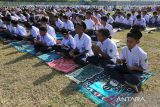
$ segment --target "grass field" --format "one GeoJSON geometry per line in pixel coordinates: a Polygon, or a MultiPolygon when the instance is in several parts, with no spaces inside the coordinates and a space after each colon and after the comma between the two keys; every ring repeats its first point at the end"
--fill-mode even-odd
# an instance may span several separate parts
{"type": "MultiPolygon", "coordinates": [[[[13,48],[7,45],[3,45],[0,41],[0,107],[95,107],[96,105],[86,98],[80,93],[76,90],[75,83],[74,83],[62,74],[50,68],[44,63],[38,59],[30,55],[23,53],[18,52],[13,48]]],[[[128,104],[125,104],[125,106],[132,107],[160,107],[160,33],[154,32],[151,34],[142,33],[144,34],[142,39],[140,45],[148,54],[149,60],[149,70],[153,71],[156,74],[144,83],[142,92],[135,95],[138,96],[144,97],[145,101],[141,102],[132,102],[128,104]]],[[[117,32],[114,38],[121,39],[125,43],[125,38],[127,31],[117,32]]]]}

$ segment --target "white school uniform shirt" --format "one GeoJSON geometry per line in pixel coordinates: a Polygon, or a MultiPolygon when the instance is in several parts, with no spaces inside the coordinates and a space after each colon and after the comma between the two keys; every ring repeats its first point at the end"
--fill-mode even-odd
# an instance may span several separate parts
{"type": "Polygon", "coordinates": [[[135,20],[134,25],[140,25],[146,27],[146,22],[144,18],[141,18],[141,20],[136,20],[138,19],[135,20]]]}
{"type": "Polygon", "coordinates": [[[134,22],[136,19],[137,14],[132,14],[131,17],[133,20],[134,22]]]}
{"type": "Polygon", "coordinates": [[[69,47],[73,49],[75,49],[75,44],[74,39],[70,34],[69,36],[66,40],[66,38],[63,38],[62,42],[61,40],[61,45],[69,47]]]}
{"type": "Polygon", "coordinates": [[[47,31],[50,35],[56,39],[56,36],[55,29],[51,26],[47,24],[47,31]]]}
{"type": "Polygon", "coordinates": [[[14,34],[16,34],[23,37],[27,35],[26,29],[22,26],[21,25],[17,25],[17,27],[14,27],[13,30],[14,34]]]}
{"type": "Polygon", "coordinates": [[[30,35],[31,35],[36,38],[37,38],[38,35],[40,35],[39,29],[37,27],[33,26],[32,27],[30,31],[30,35]]]}
{"type": "Polygon", "coordinates": [[[108,38],[102,42],[98,42],[97,45],[98,46],[99,46],[102,51],[102,52],[106,53],[116,64],[117,53],[118,53],[116,44],[110,39],[108,38]]]}
{"type": "Polygon", "coordinates": [[[64,28],[63,27],[63,23],[59,18],[55,23],[56,27],[58,27],[60,29],[64,28]]]}
{"type": "Polygon", "coordinates": [[[39,36],[39,40],[47,46],[52,46],[56,44],[56,42],[53,36],[52,36],[48,33],[47,32],[45,36],[39,36]]]}
{"type": "Polygon", "coordinates": [[[107,19],[107,23],[112,24],[114,22],[114,18],[113,20],[112,16],[109,16],[108,21],[107,19]]]}
{"type": "Polygon", "coordinates": [[[142,17],[147,21],[145,22],[149,22],[150,16],[147,14],[144,16],[142,17]]]}
{"type": "Polygon", "coordinates": [[[6,29],[11,33],[14,33],[14,30],[12,25],[10,23],[9,25],[5,25],[6,29]]]}
{"type": "Polygon", "coordinates": [[[86,29],[89,29],[92,30],[90,29],[95,30],[95,24],[93,20],[91,19],[85,19],[84,22],[86,25],[86,29]]]}
{"type": "Polygon", "coordinates": [[[124,19],[124,17],[122,16],[117,16],[116,15],[115,22],[122,23],[124,19]]]}
{"type": "Polygon", "coordinates": [[[105,26],[101,25],[97,28],[100,29],[108,29],[110,33],[110,36],[113,36],[114,32],[113,31],[113,26],[107,23],[106,24],[105,26]]]}
{"type": "Polygon", "coordinates": [[[72,21],[70,20],[66,21],[68,22],[63,22],[64,28],[71,31],[74,31],[74,25],[72,21]]]}
{"type": "Polygon", "coordinates": [[[148,65],[147,60],[147,53],[142,50],[141,48],[136,45],[133,49],[130,50],[132,51],[129,50],[127,46],[126,46],[121,50],[120,55],[120,59],[122,60],[126,60],[127,65],[131,67],[141,67],[145,70],[147,70],[148,65]]]}
{"type": "Polygon", "coordinates": [[[83,33],[80,39],[78,34],[75,35],[74,39],[76,47],[76,49],[78,49],[80,53],[82,53],[87,50],[88,51],[87,56],[92,56],[93,54],[93,52],[91,46],[92,46],[91,39],[87,34],[83,33]]]}
{"type": "Polygon", "coordinates": [[[133,24],[133,19],[131,18],[127,19],[126,17],[123,21],[124,24],[132,26],[133,24]]]}

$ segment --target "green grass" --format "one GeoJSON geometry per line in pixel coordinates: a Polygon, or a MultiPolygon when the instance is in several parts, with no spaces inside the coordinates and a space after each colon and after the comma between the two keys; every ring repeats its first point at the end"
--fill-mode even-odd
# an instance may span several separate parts
{"type": "MultiPolygon", "coordinates": [[[[96,105],[86,98],[80,93],[76,90],[75,83],[74,83],[62,74],[50,68],[44,63],[38,59],[30,55],[23,53],[19,53],[13,48],[7,45],[3,45],[0,41],[0,107],[95,107],[96,105]]],[[[153,34],[149,34],[143,33],[143,37],[139,45],[148,53],[149,61],[149,66],[150,64],[149,70],[154,71],[155,75],[144,83],[143,87],[143,91],[137,95],[142,96],[147,101],[143,102],[133,102],[128,105],[133,107],[137,106],[138,107],[143,107],[160,106],[160,32],[153,32],[153,34]]],[[[121,39],[125,43],[125,38],[128,31],[122,31],[124,32],[119,32],[113,37],[117,39],[121,39]]]]}

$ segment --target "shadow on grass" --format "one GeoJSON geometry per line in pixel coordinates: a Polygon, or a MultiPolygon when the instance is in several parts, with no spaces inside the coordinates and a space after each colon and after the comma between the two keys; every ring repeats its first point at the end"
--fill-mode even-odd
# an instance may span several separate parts
{"type": "Polygon", "coordinates": [[[18,51],[14,51],[14,52],[9,53],[4,56],[7,56],[19,53],[18,51]]]}
{"type": "Polygon", "coordinates": [[[7,65],[13,64],[26,59],[33,59],[34,57],[30,55],[26,54],[23,55],[7,63],[4,64],[7,65]]]}
{"type": "Polygon", "coordinates": [[[32,66],[33,67],[38,67],[46,64],[45,63],[44,61],[41,61],[37,63],[32,66]]]}
{"type": "Polygon", "coordinates": [[[4,50],[7,49],[12,48],[13,47],[9,45],[7,46],[6,46],[0,49],[4,50]]]}
{"type": "Polygon", "coordinates": [[[33,83],[34,86],[39,85],[52,79],[54,76],[59,75],[61,74],[57,72],[53,72],[53,70],[51,73],[44,75],[41,77],[40,77],[35,81],[33,83]]]}
{"type": "Polygon", "coordinates": [[[67,97],[70,95],[72,95],[78,92],[79,89],[78,86],[75,82],[71,81],[65,88],[62,88],[64,89],[60,91],[60,95],[67,97]]]}

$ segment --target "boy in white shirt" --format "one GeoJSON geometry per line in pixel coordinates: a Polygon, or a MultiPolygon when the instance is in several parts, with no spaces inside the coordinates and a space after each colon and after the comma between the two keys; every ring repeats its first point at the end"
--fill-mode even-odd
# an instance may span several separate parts
{"type": "Polygon", "coordinates": [[[124,18],[125,17],[123,17],[121,12],[118,12],[114,22],[113,25],[114,28],[120,28],[122,25],[124,18]]]}
{"type": "Polygon", "coordinates": [[[42,17],[41,20],[41,25],[48,27],[47,28],[48,35],[49,33],[53,38],[54,36],[55,41],[56,40],[56,36],[55,29],[47,23],[49,22],[48,18],[44,17],[42,17]]]}
{"type": "Polygon", "coordinates": [[[84,22],[80,22],[82,23],[77,23],[76,28],[76,34],[74,38],[75,46],[76,46],[75,49],[74,49],[70,51],[70,55],[74,60],[77,64],[84,65],[87,57],[90,56],[94,55],[93,54],[91,46],[92,46],[91,42],[91,38],[86,34],[84,32],[86,28],[86,26],[84,22]]]}
{"type": "Polygon", "coordinates": [[[63,21],[56,15],[54,16],[55,28],[56,32],[60,32],[61,30],[64,26],[63,21]]]}
{"type": "Polygon", "coordinates": [[[11,23],[11,18],[9,17],[3,17],[2,20],[3,22],[3,26],[1,28],[1,36],[5,39],[13,39],[12,36],[13,31],[13,27],[11,23]]]}
{"type": "Polygon", "coordinates": [[[110,37],[114,36],[112,35],[114,34],[112,25],[108,24],[107,21],[108,18],[106,16],[102,16],[101,19],[101,25],[97,27],[99,28],[97,29],[108,29],[110,34],[110,37]]]}
{"type": "Polygon", "coordinates": [[[25,27],[28,32],[27,37],[25,39],[32,42],[33,43],[34,38],[36,38],[40,35],[39,28],[36,27],[31,24],[32,23],[26,22],[24,25],[25,27]]]}
{"type": "Polygon", "coordinates": [[[68,16],[64,15],[62,21],[63,21],[63,25],[64,29],[66,29],[70,31],[74,31],[74,25],[72,21],[70,20],[69,20],[68,16]]]}
{"type": "Polygon", "coordinates": [[[22,26],[20,25],[19,24],[17,20],[13,20],[11,21],[13,28],[12,26],[13,30],[12,29],[13,33],[12,37],[15,39],[20,41],[24,39],[25,35],[26,37],[27,35],[26,29],[22,26]]]}
{"type": "Polygon", "coordinates": [[[133,28],[140,29],[141,30],[145,30],[146,26],[146,22],[144,18],[141,18],[141,15],[137,15],[137,17],[135,18],[137,18],[134,23],[133,28]]]}
{"type": "Polygon", "coordinates": [[[94,53],[94,56],[91,56],[87,58],[87,60],[88,62],[93,64],[98,65],[100,64],[103,68],[106,64],[112,64],[116,63],[117,54],[118,50],[117,52],[117,47],[115,43],[110,39],[109,40],[110,34],[108,29],[99,29],[96,33],[98,41],[98,43],[97,44],[92,46],[92,49],[94,53]]]}
{"type": "Polygon", "coordinates": [[[131,18],[131,14],[129,12],[126,17],[123,21],[123,23],[122,28],[126,29],[130,29],[133,24],[133,19],[131,18]]]}
{"type": "Polygon", "coordinates": [[[95,24],[93,20],[90,18],[92,18],[92,14],[89,10],[88,12],[86,12],[84,23],[86,24],[86,32],[89,36],[93,36],[95,28],[95,24]]]}
{"type": "Polygon", "coordinates": [[[150,20],[149,25],[151,27],[156,27],[160,26],[160,17],[158,17],[158,13],[156,11],[152,13],[154,14],[153,15],[150,20]]]}
{"type": "Polygon", "coordinates": [[[122,49],[120,55],[120,59],[117,60],[117,63],[120,64],[113,67],[106,66],[105,70],[110,76],[111,74],[111,78],[113,78],[117,80],[123,84],[125,83],[126,84],[135,89],[137,93],[139,91],[137,86],[140,82],[140,77],[139,75],[143,74],[143,71],[147,70],[148,65],[147,60],[147,53],[145,52],[139,47],[138,46],[139,41],[142,36],[142,34],[139,30],[135,29],[131,29],[131,30],[127,35],[127,46],[122,49]]]}
{"type": "Polygon", "coordinates": [[[60,44],[54,45],[53,48],[55,51],[60,52],[62,56],[67,57],[65,58],[69,57],[69,52],[74,49],[75,49],[75,45],[74,38],[70,35],[68,30],[64,29],[62,29],[61,32],[63,34],[63,38],[60,44]]]}
{"type": "Polygon", "coordinates": [[[38,36],[38,37],[34,39],[34,46],[36,51],[36,55],[40,55],[40,54],[49,52],[53,50],[52,48],[56,43],[55,38],[54,40],[53,36],[50,35],[47,31],[47,27],[46,26],[42,26],[40,27],[39,28],[40,32],[40,36],[38,36]]]}

